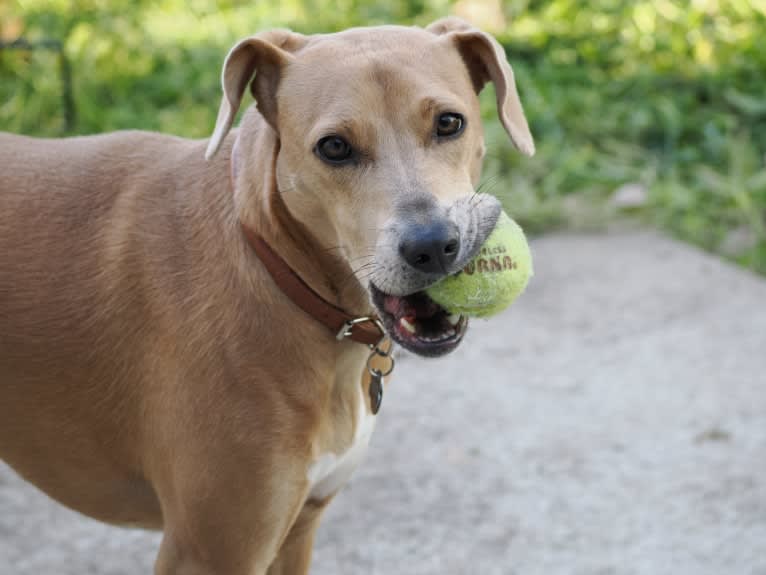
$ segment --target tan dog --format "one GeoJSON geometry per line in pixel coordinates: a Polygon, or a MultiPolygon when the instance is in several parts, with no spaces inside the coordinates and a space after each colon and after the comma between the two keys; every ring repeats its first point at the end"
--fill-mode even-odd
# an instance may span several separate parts
{"type": "Polygon", "coordinates": [[[282,30],[262,33],[238,43],[227,57],[223,72],[224,97],[214,134],[209,143],[135,131],[55,141],[0,135],[0,455],[24,477],[62,503],[103,521],[165,530],[155,572],[161,575],[299,574],[308,572],[312,540],[322,509],[349,476],[367,444],[374,420],[364,377],[369,348],[348,339],[339,342],[327,327],[300,309],[279,289],[239,227],[256,231],[322,298],[355,315],[379,314],[391,339],[420,355],[437,355],[453,350],[465,333],[466,319],[449,316],[421,292],[435,280],[457,271],[475,254],[499,215],[499,203],[488,195],[475,196],[484,148],[477,93],[489,80],[495,83],[500,118],[519,150],[532,155],[533,143],[503,51],[491,37],[453,18],[426,28],[381,27],[308,37],[282,30]],[[246,113],[238,130],[228,132],[248,83],[258,103],[246,113]]]}

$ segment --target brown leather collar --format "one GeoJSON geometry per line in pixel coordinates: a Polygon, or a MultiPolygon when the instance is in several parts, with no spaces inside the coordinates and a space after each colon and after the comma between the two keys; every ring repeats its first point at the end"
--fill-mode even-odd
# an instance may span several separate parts
{"type": "Polygon", "coordinates": [[[261,236],[244,224],[241,224],[245,237],[277,285],[293,303],[331,330],[339,341],[347,337],[354,341],[376,347],[386,337],[378,317],[354,317],[324,299],[309,286],[268,244],[261,236]]]}

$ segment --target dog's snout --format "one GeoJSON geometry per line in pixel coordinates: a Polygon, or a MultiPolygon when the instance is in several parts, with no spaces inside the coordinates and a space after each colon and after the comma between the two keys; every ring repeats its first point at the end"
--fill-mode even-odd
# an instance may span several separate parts
{"type": "Polygon", "coordinates": [[[399,253],[406,262],[414,268],[425,273],[442,273],[447,271],[456,260],[460,246],[458,225],[446,219],[440,219],[425,224],[413,225],[407,229],[403,235],[399,245],[399,253]]]}

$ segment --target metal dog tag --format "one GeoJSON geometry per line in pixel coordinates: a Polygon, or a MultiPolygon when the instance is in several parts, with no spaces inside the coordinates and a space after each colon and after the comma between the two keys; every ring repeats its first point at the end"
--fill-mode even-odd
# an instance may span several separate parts
{"type": "Polygon", "coordinates": [[[371,378],[369,388],[369,393],[371,410],[373,415],[377,414],[382,403],[383,389],[382,381],[383,376],[381,371],[373,368],[370,371],[371,378]]]}

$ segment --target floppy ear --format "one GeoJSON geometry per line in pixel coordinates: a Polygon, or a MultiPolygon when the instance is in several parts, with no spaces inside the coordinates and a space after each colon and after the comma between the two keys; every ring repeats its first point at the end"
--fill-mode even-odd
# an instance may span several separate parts
{"type": "Polygon", "coordinates": [[[209,159],[214,156],[231,127],[239,108],[245,89],[249,83],[259,111],[273,128],[277,130],[276,122],[277,110],[276,93],[283,67],[293,58],[292,53],[298,51],[308,42],[308,38],[288,30],[273,30],[255,35],[239,42],[231,49],[224,62],[221,80],[224,94],[221,103],[214,131],[207,148],[205,158],[209,159]]]}
{"type": "Polygon", "coordinates": [[[472,26],[459,18],[451,17],[433,22],[426,30],[444,37],[446,41],[453,42],[460,53],[467,67],[477,93],[481,90],[488,81],[492,81],[495,86],[498,113],[500,120],[516,148],[525,155],[532,156],[535,152],[534,141],[529,129],[517,91],[513,72],[502,47],[492,36],[472,26]]]}

